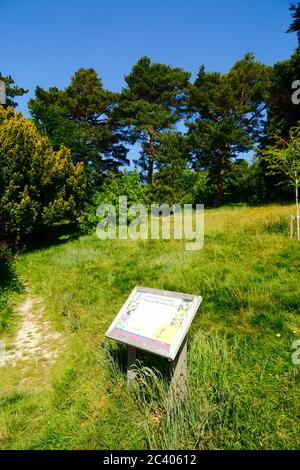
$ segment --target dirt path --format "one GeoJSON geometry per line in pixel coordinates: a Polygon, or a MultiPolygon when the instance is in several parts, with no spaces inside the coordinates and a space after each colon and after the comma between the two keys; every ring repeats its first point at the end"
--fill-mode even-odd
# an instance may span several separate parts
{"type": "Polygon", "coordinates": [[[50,363],[54,362],[60,351],[62,335],[52,329],[50,323],[44,315],[44,307],[41,299],[32,295],[27,287],[27,298],[18,309],[18,313],[21,318],[21,324],[15,338],[7,342],[5,356],[2,365],[10,365],[15,366],[18,361],[30,361],[43,359],[50,363]]]}

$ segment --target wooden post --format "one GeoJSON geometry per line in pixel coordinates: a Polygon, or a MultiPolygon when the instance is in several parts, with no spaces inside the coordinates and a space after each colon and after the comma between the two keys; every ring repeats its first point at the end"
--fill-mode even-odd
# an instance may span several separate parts
{"type": "Polygon", "coordinates": [[[188,391],[187,386],[187,336],[185,336],[180,348],[174,361],[171,361],[171,375],[170,390],[172,395],[176,398],[184,399],[186,396],[188,391]]]}
{"type": "Polygon", "coordinates": [[[296,216],[291,215],[290,220],[290,238],[293,239],[294,233],[294,221],[296,221],[296,236],[298,241],[300,241],[300,215],[296,215],[296,216]]]}
{"type": "Polygon", "coordinates": [[[293,229],[294,221],[294,217],[292,214],[290,217],[290,237],[292,240],[293,236],[293,229]]]}
{"type": "Polygon", "coordinates": [[[128,346],[128,351],[127,370],[127,379],[128,383],[129,383],[135,380],[136,376],[136,374],[132,367],[136,362],[137,354],[137,350],[136,348],[132,346],[128,346]]]}

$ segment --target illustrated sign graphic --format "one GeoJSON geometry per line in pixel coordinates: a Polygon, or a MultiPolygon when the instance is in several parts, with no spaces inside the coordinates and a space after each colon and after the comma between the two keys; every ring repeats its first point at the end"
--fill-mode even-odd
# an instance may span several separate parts
{"type": "Polygon", "coordinates": [[[135,347],[141,349],[163,356],[173,360],[177,353],[201,302],[202,298],[194,295],[168,291],[139,287],[135,287],[129,297],[112,323],[105,335],[107,337],[135,347]]]}

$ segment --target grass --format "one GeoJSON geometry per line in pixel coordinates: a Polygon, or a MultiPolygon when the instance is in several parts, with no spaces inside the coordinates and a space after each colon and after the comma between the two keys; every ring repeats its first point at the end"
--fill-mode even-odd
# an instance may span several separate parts
{"type": "Polygon", "coordinates": [[[17,268],[19,276],[28,282],[33,292],[44,299],[47,314],[54,328],[63,333],[66,344],[58,360],[50,369],[40,364],[19,364],[14,368],[6,366],[0,369],[0,447],[4,449],[97,449],[299,449],[299,366],[292,365],[292,341],[300,338],[300,295],[299,278],[300,258],[299,243],[288,238],[290,207],[274,205],[256,208],[240,207],[205,211],[205,248],[195,252],[186,252],[181,241],[100,241],[94,235],[62,240],[59,244],[34,250],[19,257],[17,268]],[[135,284],[203,295],[203,302],[189,332],[189,396],[184,402],[171,402],[168,396],[164,362],[146,356],[138,368],[139,386],[128,389],[125,372],[126,351],[124,347],[104,340],[104,333],[135,284]]]}

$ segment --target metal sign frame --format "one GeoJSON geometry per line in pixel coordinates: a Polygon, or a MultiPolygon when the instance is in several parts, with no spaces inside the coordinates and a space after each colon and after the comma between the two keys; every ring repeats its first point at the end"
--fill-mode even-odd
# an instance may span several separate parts
{"type": "Polygon", "coordinates": [[[189,328],[202,300],[202,297],[184,293],[148,288],[140,286],[136,286],[133,290],[106,332],[105,335],[106,337],[120,342],[126,344],[131,347],[150,352],[157,355],[161,356],[173,361],[176,357],[181,346],[186,337],[189,328]],[[190,302],[186,314],[178,328],[175,339],[173,343],[167,343],[145,336],[126,331],[126,325],[119,329],[117,326],[122,320],[126,314],[137,293],[148,294],[155,296],[166,297],[174,299],[180,299],[184,302],[185,301],[190,302]]]}

